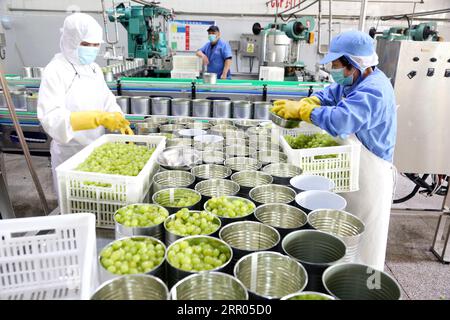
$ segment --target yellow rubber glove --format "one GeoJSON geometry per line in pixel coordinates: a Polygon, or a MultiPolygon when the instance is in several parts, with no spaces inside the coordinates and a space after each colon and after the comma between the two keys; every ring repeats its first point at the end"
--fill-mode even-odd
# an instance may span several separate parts
{"type": "Polygon", "coordinates": [[[315,96],[311,96],[311,97],[304,98],[300,101],[306,102],[310,104],[317,105],[317,106],[321,106],[321,102],[319,98],[315,96]]]}
{"type": "Polygon", "coordinates": [[[125,128],[131,124],[123,116],[120,112],[114,112],[92,111],[83,111],[79,112],[71,112],[71,126],[74,131],[88,130],[98,128],[96,127],[102,126],[109,130],[114,131],[125,128]]]}
{"type": "Polygon", "coordinates": [[[271,110],[272,112],[285,119],[300,119],[299,111],[300,107],[300,101],[280,100],[274,102],[274,106],[271,110]]]}
{"type": "Polygon", "coordinates": [[[132,129],[131,130],[130,126],[125,126],[127,127],[123,128],[120,129],[121,133],[121,134],[128,135],[134,135],[134,133],[132,129]]]}
{"type": "Polygon", "coordinates": [[[311,123],[310,115],[315,108],[320,107],[320,100],[316,97],[308,97],[310,98],[305,98],[299,101],[279,100],[274,102],[274,107],[270,110],[275,113],[282,118],[287,119],[302,120],[311,123]]]}

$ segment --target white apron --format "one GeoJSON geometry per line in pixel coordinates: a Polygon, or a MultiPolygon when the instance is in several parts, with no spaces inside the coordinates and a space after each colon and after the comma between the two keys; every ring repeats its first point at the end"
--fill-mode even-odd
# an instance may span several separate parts
{"type": "MultiPolygon", "coordinates": [[[[86,71],[86,67],[83,72],[79,72],[81,77],[75,77],[70,87],[66,93],[66,108],[71,111],[105,110],[105,96],[103,93],[103,83],[99,80],[97,75],[93,74],[91,70],[86,71]]],[[[102,127],[95,128],[97,129],[78,131],[74,133],[74,139],[70,142],[66,144],[59,143],[52,139],[50,150],[54,188],[56,193],[58,193],[56,174],[56,168],[65,161],[104,134],[106,130],[102,127]]],[[[74,66],[80,70],[82,66],[74,66]]]]}
{"type": "Polygon", "coordinates": [[[394,189],[395,179],[395,168],[393,164],[385,160],[378,157],[362,145],[361,150],[359,181],[359,191],[340,194],[348,201],[346,210],[360,218],[365,225],[365,231],[362,236],[359,248],[359,253],[356,261],[368,265],[377,270],[383,271],[386,253],[390,215],[394,189]]]}

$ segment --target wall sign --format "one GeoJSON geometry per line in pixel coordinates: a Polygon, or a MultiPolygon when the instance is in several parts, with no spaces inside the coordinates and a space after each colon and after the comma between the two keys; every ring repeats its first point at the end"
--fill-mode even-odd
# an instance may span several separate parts
{"type": "Polygon", "coordinates": [[[207,30],[210,26],[215,24],[215,21],[207,21],[185,20],[172,20],[169,25],[169,42],[170,48],[174,51],[196,51],[202,47],[208,40],[207,30]]]}

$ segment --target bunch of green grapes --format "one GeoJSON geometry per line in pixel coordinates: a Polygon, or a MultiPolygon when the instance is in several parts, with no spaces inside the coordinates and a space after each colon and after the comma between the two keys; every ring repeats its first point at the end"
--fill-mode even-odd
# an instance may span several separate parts
{"type": "Polygon", "coordinates": [[[201,200],[201,196],[192,190],[180,189],[176,189],[172,191],[170,190],[166,190],[159,193],[155,200],[155,202],[162,206],[179,208],[186,207],[191,207],[197,203],[201,200]],[[173,192],[172,199],[171,198],[171,192],[173,192]]]}
{"type": "Polygon", "coordinates": [[[212,241],[211,239],[201,238],[193,239],[186,240],[173,244],[169,249],[167,254],[168,260],[174,267],[186,271],[195,272],[211,270],[222,266],[231,258],[231,250],[223,244],[217,241],[212,241]]]}
{"type": "Polygon", "coordinates": [[[255,204],[252,202],[245,199],[235,198],[230,198],[225,196],[213,198],[207,201],[206,209],[215,215],[228,218],[236,218],[248,215],[250,213],[255,209],[255,204]]]}
{"type": "Polygon", "coordinates": [[[180,236],[201,235],[206,235],[211,234],[218,230],[220,225],[215,221],[214,216],[204,211],[200,212],[192,212],[185,208],[175,213],[175,218],[171,220],[166,223],[166,228],[171,232],[175,234],[180,236]]]}
{"type": "Polygon", "coordinates": [[[155,149],[149,149],[144,146],[139,146],[135,144],[113,143],[105,143],[105,144],[94,149],[87,159],[75,169],[79,171],[90,172],[94,172],[106,174],[113,174],[129,176],[137,176],[143,168],[150,158],[155,149]]]}
{"type": "Polygon", "coordinates": [[[168,211],[161,207],[151,204],[145,204],[143,205],[130,205],[122,208],[118,210],[114,217],[117,222],[125,226],[130,227],[147,227],[160,224],[165,221],[168,216],[168,211]]]}
{"type": "Polygon", "coordinates": [[[134,274],[146,273],[152,270],[159,265],[164,260],[165,252],[164,246],[152,239],[143,237],[141,238],[129,238],[113,242],[112,245],[107,247],[100,252],[100,262],[109,272],[117,275],[134,274]]]}
{"type": "Polygon", "coordinates": [[[318,133],[311,135],[307,135],[301,134],[296,137],[288,136],[290,135],[284,136],[289,145],[294,149],[316,148],[323,147],[327,147],[336,146],[340,145],[333,139],[333,137],[325,133],[318,133]]]}

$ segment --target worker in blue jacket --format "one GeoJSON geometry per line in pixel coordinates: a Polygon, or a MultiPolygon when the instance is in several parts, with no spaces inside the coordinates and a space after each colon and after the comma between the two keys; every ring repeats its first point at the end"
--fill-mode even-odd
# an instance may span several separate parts
{"type": "Polygon", "coordinates": [[[335,82],[324,89],[315,93],[310,97],[297,101],[275,101],[272,111],[287,119],[299,119],[313,124],[325,130],[333,136],[357,139],[362,143],[359,178],[359,191],[343,194],[348,203],[346,210],[360,218],[366,226],[361,241],[358,261],[383,271],[385,258],[391,205],[395,179],[395,169],[392,165],[396,138],[397,120],[396,104],[393,87],[384,73],[376,67],[379,60],[374,48],[374,40],[367,34],[357,31],[349,31],[336,36],[331,43],[329,52],[320,63],[325,64],[331,63],[331,75],[335,82]]]}
{"type": "Polygon", "coordinates": [[[231,48],[228,42],[227,42],[220,37],[220,31],[218,27],[213,25],[207,29],[208,35],[208,41],[203,47],[198,50],[196,54],[203,60],[203,64],[207,67],[207,72],[217,74],[217,79],[231,79],[232,52],[231,48]]]}

